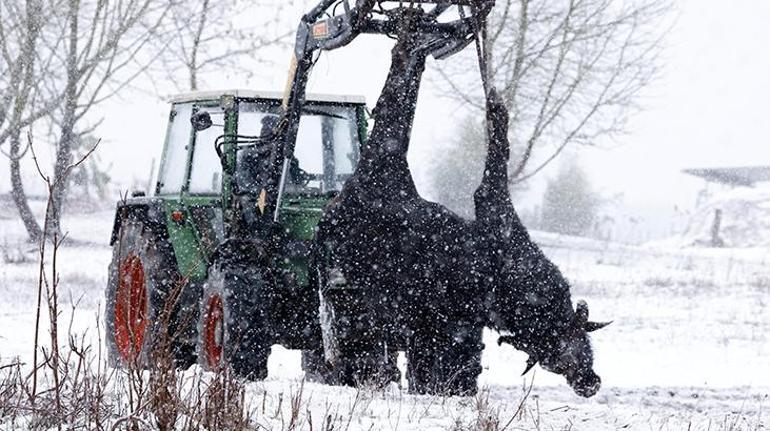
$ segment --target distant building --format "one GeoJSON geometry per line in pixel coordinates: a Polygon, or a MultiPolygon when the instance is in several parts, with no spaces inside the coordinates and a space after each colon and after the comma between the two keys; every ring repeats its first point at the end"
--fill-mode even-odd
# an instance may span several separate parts
{"type": "Polygon", "coordinates": [[[701,168],[685,169],[681,172],[691,175],[699,177],[704,179],[708,182],[717,183],[730,186],[739,186],[754,187],[756,183],[770,181],[770,166],[753,166],[749,167],[708,168],[701,168]]]}
{"type": "Polygon", "coordinates": [[[732,246],[767,246],[768,234],[762,230],[761,225],[765,225],[759,221],[767,219],[767,209],[768,193],[764,187],[756,187],[758,183],[770,182],[770,166],[752,166],[748,167],[705,168],[683,169],[683,173],[704,179],[706,183],[704,189],[699,192],[696,202],[696,210],[684,235],[690,238],[692,245],[704,245],[713,247],[732,246]],[[709,188],[709,184],[716,184],[721,191],[715,195],[709,188]]]}
{"type": "Polygon", "coordinates": [[[750,166],[748,167],[727,167],[682,169],[683,173],[701,178],[706,181],[706,185],[698,194],[696,201],[696,207],[699,207],[706,202],[712,197],[712,190],[709,189],[709,184],[717,184],[723,188],[746,187],[755,187],[757,183],[770,181],[770,166],[750,166]]]}

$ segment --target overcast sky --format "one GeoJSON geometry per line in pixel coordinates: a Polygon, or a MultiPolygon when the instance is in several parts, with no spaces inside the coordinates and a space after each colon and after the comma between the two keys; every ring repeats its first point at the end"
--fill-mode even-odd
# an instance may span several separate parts
{"type": "MultiPolygon", "coordinates": [[[[679,173],[685,167],[730,166],[770,164],[770,120],[766,118],[770,113],[770,52],[770,0],[685,0],[677,2],[676,23],[667,40],[661,77],[648,88],[642,102],[645,110],[631,118],[628,134],[603,144],[603,149],[583,151],[579,156],[596,189],[606,194],[623,193],[626,208],[646,219],[652,231],[659,233],[676,208],[688,208],[693,205],[696,192],[704,183],[679,173]]],[[[130,177],[144,178],[161,147],[169,108],[147,88],[145,92],[133,92],[102,106],[98,113],[106,118],[98,133],[104,141],[100,152],[103,160],[113,163],[112,176],[122,184],[130,183],[130,177]]],[[[373,105],[387,73],[390,41],[363,35],[348,48],[323,55],[314,71],[309,91],[361,94],[373,105]]],[[[432,156],[453,133],[453,126],[463,115],[462,111],[438,96],[428,80],[421,93],[410,159],[415,178],[423,194],[430,196],[425,175],[432,156]]],[[[263,68],[258,79],[247,81],[226,74],[207,83],[210,88],[230,88],[283,89],[289,52],[276,51],[265,55],[275,60],[275,68],[263,68]]],[[[526,207],[538,203],[544,180],[558,168],[558,160],[518,204],[526,207]]],[[[296,8],[286,19],[296,23],[302,8],[296,8]]],[[[7,189],[7,178],[1,178],[0,187],[7,189]]],[[[162,93],[171,94],[173,89],[160,89],[162,93]]]]}

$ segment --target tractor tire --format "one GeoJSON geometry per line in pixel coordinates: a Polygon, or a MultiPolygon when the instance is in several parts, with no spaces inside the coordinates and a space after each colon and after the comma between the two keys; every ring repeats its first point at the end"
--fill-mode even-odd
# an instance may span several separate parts
{"type": "Polygon", "coordinates": [[[269,330],[266,306],[264,278],[259,271],[241,264],[225,263],[216,263],[209,268],[200,313],[198,351],[199,364],[206,370],[216,372],[228,369],[237,376],[249,380],[260,380],[266,378],[268,372],[267,363],[272,344],[269,330]]]}
{"type": "Polygon", "coordinates": [[[108,284],[105,293],[105,320],[108,363],[112,366],[138,367],[145,368],[152,366],[153,356],[161,348],[168,348],[175,367],[186,368],[195,363],[194,348],[186,339],[191,338],[177,333],[177,313],[171,312],[166,320],[162,318],[167,301],[172,300],[178,304],[178,299],[169,298],[175,293],[175,289],[184,289],[178,276],[171,246],[136,218],[128,218],[122,222],[117,239],[113,247],[113,257],[109,267],[108,284]]]}
{"type": "Polygon", "coordinates": [[[421,328],[415,331],[409,340],[407,350],[407,378],[410,393],[447,396],[471,396],[477,394],[477,379],[481,372],[481,355],[483,348],[481,328],[462,327],[450,332],[433,328],[421,328]]]}
{"type": "Polygon", "coordinates": [[[383,387],[391,382],[400,382],[400,372],[397,367],[397,351],[388,349],[381,331],[371,318],[358,291],[351,289],[327,289],[320,293],[320,305],[319,316],[323,341],[323,349],[303,352],[303,367],[309,379],[332,385],[383,387]]]}

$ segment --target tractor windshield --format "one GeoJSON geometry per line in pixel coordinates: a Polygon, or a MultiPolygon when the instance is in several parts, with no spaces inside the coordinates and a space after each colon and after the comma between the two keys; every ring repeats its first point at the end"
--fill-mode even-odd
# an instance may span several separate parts
{"type": "MultiPolygon", "coordinates": [[[[288,177],[284,180],[286,193],[319,194],[340,190],[344,182],[353,173],[359,154],[359,141],[357,117],[355,107],[339,105],[308,103],[301,118],[293,157],[290,161],[288,177]]],[[[280,112],[280,106],[271,103],[249,102],[241,102],[239,106],[238,135],[265,135],[271,130],[280,112]]],[[[241,149],[238,153],[238,167],[236,176],[239,189],[253,189],[259,184],[259,179],[268,168],[270,149],[266,144],[264,148],[257,147],[241,149]]]]}

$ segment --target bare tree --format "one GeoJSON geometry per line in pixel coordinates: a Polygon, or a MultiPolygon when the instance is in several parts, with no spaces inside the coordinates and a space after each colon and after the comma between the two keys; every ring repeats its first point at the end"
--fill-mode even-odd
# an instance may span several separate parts
{"type": "MultiPolygon", "coordinates": [[[[600,137],[622,132],[628,115],[634,109],[641,90],[658,74],[661,40],[667,29],[665,19],[672,7],[670,0],[563,0],[559,1],[499,0],[487,22],[487,44],[490,76],[501,91],[505,102],[511,112],[510,137],[514,150],[520,157],[513,158],[511,176],[512,182],[521,182],[538,173],[567,147],[576,145],[594,145],[600,137]]],[[[480,87],[467,80],[478,80],[478,67],[475,57],[467,56],[446,64],[440,70],[439,84],[446,95],[475,110],[483,110],[483,94],[469,90],[480,87]]]]}
{"type": "Polygon", "coordinates": [[[287,5],[286,0],[228,0],[224,2],[208,0],[178,1],[172,8],[169,23],[164,27],[165,37],[159,39],[164,43],[163,69],[169,81],[175,84],[178,90],[198,90],[204,76],[210,73],[232,71],[249,76],[253,73],[252,67],[269,61],[263,53],[265,48],[282,45],[293,32],[282,27],[279,19],[282,11],[287,5]],[[237,19],[244,14],[252,18],[247,20],[237,19]],[[180,65],[185,73],[180,73],[180,65]],[[243,60],[256,60],[251,62],[243,60]]]}
{"type": "Polygon", "coordinates": [[[164,64],[164,70],[177,77],[178,68],[169,67],[170,62],[179,61],[184,67],[190,88],[197,88],[202,74],[222,68],[238,69],[241,57],[282,41],[289,34],[277,35],[279,13],[285,2],[275,0],[232,0],[232,6],[204,0],[191,2],[178,0],[27,0],[24,6],[17,0],[0,0],[0,84],[0,137],[0,149],[10,159],[13,196],[31,239],[37,240],[43,232],[29,208],[21,179],[20,159],[25,155],[23,132],[32,128],[48,130],[55,151],[53,202],[48,232],[58,232],[68,181],[55,181],[71,163],[79,140],[93,132],[101,122],[93,108],[117,94],[141,76],[149,76],[151,64],[164,64]],[[250,29],[235,26],[236,14],[252,7],[260,12],[250,29]],[[7,151],[1,146],[10,142],[7,151]]]}
{"type": "Polygon", "coordinates": [[[10,165],[9,169],[13,200],[31,240],[37,242],[43,233],[35,218],[28,203],[21,175],[20,159],[26,154],[28,147],[22,145],[22,131],[42,117],[51,113],[57,102],[56,97],[45,97],[35,90],[41,76],[41,71],[51,64],[56,51],[50,51],[41,55],[37,50],[41,36],[41,26],[50,16],[59,4],[53,1],[45,9],[42,0],[27,0],[23,3],[16,1],[0,0],[0,150],[9,159],[10,165]],[[2,149],[6,143],[10,144],[7,152],[2,149]]]}

